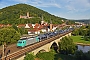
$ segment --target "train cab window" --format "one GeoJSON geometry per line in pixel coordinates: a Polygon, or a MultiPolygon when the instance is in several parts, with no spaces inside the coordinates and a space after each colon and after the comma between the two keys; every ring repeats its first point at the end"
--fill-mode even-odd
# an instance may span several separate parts
{"type": "Polygon", "coordinates": [[[18,43],[23,43],[19,41],[18,43]]]}

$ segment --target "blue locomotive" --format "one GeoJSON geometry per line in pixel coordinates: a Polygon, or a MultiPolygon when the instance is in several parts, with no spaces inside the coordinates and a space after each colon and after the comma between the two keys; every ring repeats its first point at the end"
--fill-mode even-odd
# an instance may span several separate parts
{"type": "Polygon", "coordinates": [[[29,38],[23,38],[19,40],[18,39],[17,46],[18,47],[24,47],[28,45],[32,44],[36,42],[40,42],[39,41],[38,37],[31,37],[29,38]]]}
{"type": "Polygon", "coordinates": [[[18,47],[24,47],[31,44],[42,41],[43,40],[50,38],[59,34],[62,34],[66,32],[74,30],[72,29],[74,28],[71,28],[63,30],[58,30],[51,32],[46,33],[38,35],[38,36],[27,38],[23,38],[19,40],[18,39],[17,46],[18,47]]]}

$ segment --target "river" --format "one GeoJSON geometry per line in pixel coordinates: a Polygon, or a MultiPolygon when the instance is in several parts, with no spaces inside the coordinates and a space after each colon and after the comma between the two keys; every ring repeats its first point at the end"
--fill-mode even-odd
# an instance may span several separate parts
{"type": "Polygon", "coordinates": [[[76,45],[78,46],[78,50],[82,50],[84,52],[88,52],[90,50],[90,46],[88,46],[76,45]]]}

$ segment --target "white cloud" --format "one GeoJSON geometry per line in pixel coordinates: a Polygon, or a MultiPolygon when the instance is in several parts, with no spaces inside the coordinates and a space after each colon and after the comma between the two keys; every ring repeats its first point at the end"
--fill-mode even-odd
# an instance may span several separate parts
{"type": "Polygon", "coordinates": [[[68,10],[76,11],[75,12],[85,11],[89,9],[90,9],[90,2],[89,4],[88,0],[71,0],[73,1],[69,0],[68,2],[68,6],[67,4],[66,7],[68,10]]]}
{"type": "Polygon", "coordinates": [[[46,0],[48,1],[41,0],[43,1],[39,0],[40,1],[36,0],[33,2],[29,2],[33,4],[31,5],[35,5],[39,7],[54,7],[61,8],[61,6],[54,1],[56,0],[48,0],[50,1],[46,0]]]}
{"type": "Polygon", "coordinates": [[[56,7],[60,8],[62,7],[58,4],[57,4],[55,0],[10,0],[8,1],[12,1],[20,3],[27,3],[35,6],[42,7],[56,7]]]}
{"type": "Polygon", "coordinates": [[[66,4],[66,8],[71,11],[74,10],[72,11],[76,10],[73,6],[67,5],[66,4]]]}
{"type": "Polygon", "coordinates": [[[7,3],[9,5],[13,4],[14,3],[24,3],[36,6],[37,7],[54,7],[61,8],[60,4],[57,4],[55,0],[9,0],[5,1],[3,0],[3,4],[1,1],[0,4],[1,7],[0,8],[1,8],[8,5],[5,4],[7,3]],[[11,2],[11,3],[10,4],[10,2],[11,2]]]}
{"type": "Polygon", "coordinates": [[[7,0],[10,1],[22,3],[26,3],[30,0],[7,0]]]}
{"type": "MultiPolygon", "coordinates": [[[[61,8],[61,7],[70,10],[70,11],[72,10],[72,11],[78,11],[83,9],[87,10],[90,9],[90,0],[7,0],[7,1],[17,2],[17,3],[26,3],[31,5],[37,6],[37,7],[57,7],[57,8],[61,8]]],[[[2,4],[0,4],[1,6],[2,4]]],[[[6,3],[5,1],[4,2],[6,3]]],[[[3,0],[2,0],[3,1],[3,0]]],[[[1,2],[0,2],[1,3],[1,2]]],[[[4,5],[4,4],[3,4],[4,5]]]]}
{"type": "Polygon", "coordinates": [[[86,0],[89,2],[90,4],[90,0],[86,0]]]}
{"type": "Polygon", "coordinates": [[[6,7],[7,7],[8,4],[5,2],[0,2],[0,9],[6,7]]]}

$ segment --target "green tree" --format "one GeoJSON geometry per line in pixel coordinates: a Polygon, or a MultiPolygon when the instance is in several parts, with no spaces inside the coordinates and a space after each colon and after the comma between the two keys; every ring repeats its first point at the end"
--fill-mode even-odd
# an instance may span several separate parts
{"type": "Polygon", "coordinates": [[[79,50],[81,51],[76,51],[74,55],[75,59],[76,60],[90,60],[90,51],[83,53],[83,51],[79,50]]]}
{"type": "Polygon", "coordinates": [[[4,28],[0,29],[0,42],[1,44],[0,45],[4,43],[5,42],[7,43],[5,44],[9,44],[17,42],[17,40],[21,39],[20,38],[20,34],[14,29],[10,27],[6,28],[4,28]]]}
{"type": "Polygon", "coordinates": [[[18,31],[21,35],[26,34],[29,32],[23,27],[19,28],[18,27],[18,31]]]}
{"type": "Polygon", "coordinates": [[[25,27],[17,28],[18,27],[14,24],[11,26],[22,35],[24,34],[28,34],[28,33],[27,29],[23,28],[25,27]]]}
{"type": "Polygon", "coordinates": [[[84,53],[80,50],[81,51],[76,51],[75,54],[75,59],[78,60],[87,60],[85,59],[84,58],[84,53]]]}
{"type": "Polygon", "coordinates": [[[87,32],[87,28],[86,30],[85,26],[83,26],[78,29],[79,35],[85,36],[87,32]]]}
{"type": "Polygon", "coordinates": [[[76,23],[72,20],[68,20],[66,23],[67,25],[71,25],[76,23]]]}
{"type": "Polygon", "coordinates": [[[68,55],[69,54],[74,54],[74,53],[76,50],[77,49],[75,44],[74,44],[72,39],[69,37],[65,37],[60,40],[62,42],[59,42],[59,49],[60,53],[68,55]]]}
{"type": "Polygon", "coordinates": [[[89,52],[85,53],[87,60],[90,60],[90,51],[87,51],[89,52]]]}
{"type": "Polygon", "coordinates": [[[79,35],[79,31],[78,30],[80,29],[75,29],[72,33],[72,35],[76,35],[74,36],[79,35]]]}
{"type": "Polygon", "coordinates": [[[17,31],[18,31],[18,27],[14,24],[11,26],[17,31]]]}
{"type": "Polygon", "coordinates": [[[32,54],[27,54],[24,59],[25,60],[35,60],[35,56],[31,53],[32,54]]]}
{"type": "Polygon", "coordinates": [[[90,41],[90,26],[87,27],[84,27],[86,28],[82,29],[84,31],[82,31],[84,38],[86,41],[90,41]]]}
{"type": "Polygon", "coordinates": [[[38,58],[39,58],[43,60],[54,60],[54,53],[50,52],[42,52],[44,53],[39,53],[35,56],[38,58]]]}

